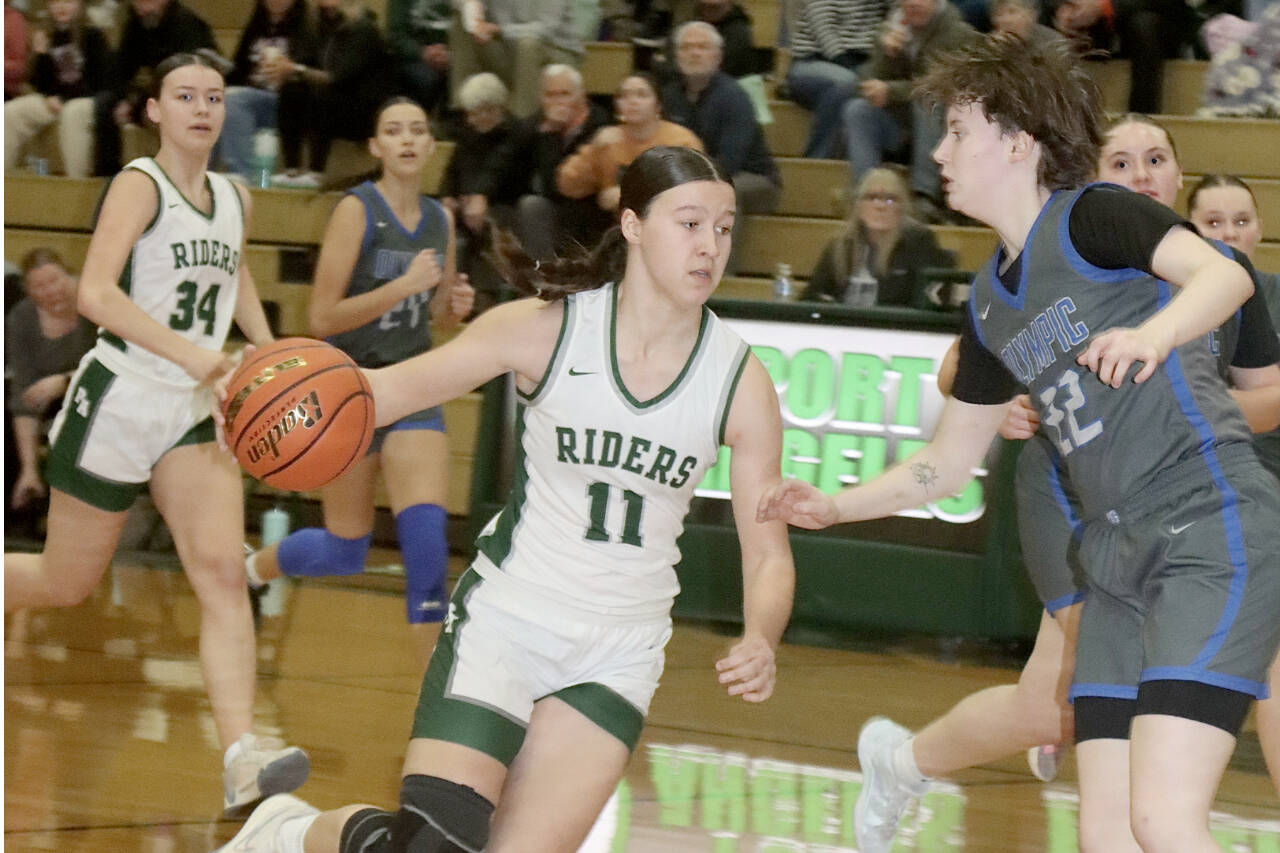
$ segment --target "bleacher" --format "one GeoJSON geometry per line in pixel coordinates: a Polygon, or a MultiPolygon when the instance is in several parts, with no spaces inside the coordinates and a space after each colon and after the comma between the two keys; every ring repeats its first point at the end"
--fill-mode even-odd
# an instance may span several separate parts
{"type": "MultiPolygon", "coordinates": [[[[782,171],[783,191],[779,209],[775,215],[746,217],[734,239],[740,242],[737,275],[722,282],[721,296],[769,299],[771,273],[779,261],[789,262],[798,279],[808,278],[826,242],[842,228],[841,190],[848,182],[848,165],[842,160],[808,160],[801,157],[809,126],[809,113],[794,103],[774,98],[769,104],[774,119],[765,132],[782,171]]],[[[1162,122],[1172,130],[1190,188],[1206,172],[1228,172],[1247,178],[1255,191],[1266,230],[1256,263],[1262,270],[1280,271],[1280,122],[1237,119],[1201,119],[1192,115],[1199,103],[1204,62],[1174,61],[1166,63],[1162,122]]],[[[279,334],[305,334],[310,267],[338,194],[299,190],[255,189],[247,262],[264,302],[273,307],[279,334]]],[[[39,244],[56,247],[74,268],[80,267],[87,249],[93,215],[106,183],[103,179],[79,180],[17,172],[5,176],[5,254],[12,261],[39,244]]],[[[452,467],[450,511],[465,513],[477,407],[475,397],[453,404],[450,419],[452,467]]],[[[621,43],[589,44],[581,66],[591,93],[609,94],[632,67],[632,47],[621,43]]],[[[993,231],[977,227],[933,226],[942,246],[955,252],[960,269],[976,270],[997,243],[993,231]]],[[[251,7],[249,0],[185,0],[211,23],[226,55],[231,54],[251,7]]],[[[1089,63],[1103,89],[1108,109],[1122,111],[1127,96],[1128,66],[1122,60],[1089,63]]],[[[325,178],[331,181],[368,170],[374,164],[361,145],[337,142],[325,178]]],[[[774,44],[780,5],[778,0],[746,0],[755,23],[757,45],[774,44]]],[[[423,183],[424,192],[436,192],[453,144],[441,142],[423,183]]],[[[145,152],[154,142],[146,133],[135,131],[126,138],[126,156],[145,152]]],[[[787,53],[779,49],[775,69],[785,69],[787,53]]],[[[384,21],[383,3],[370,4],[384,21]]]]}

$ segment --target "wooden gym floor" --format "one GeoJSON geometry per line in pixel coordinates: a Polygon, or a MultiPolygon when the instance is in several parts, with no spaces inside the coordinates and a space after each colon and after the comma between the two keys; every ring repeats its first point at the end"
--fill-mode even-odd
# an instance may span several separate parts
{"type": "MultiPolygon", "coordinates": [[[[220,761],[197,661],[197,610],[189,585],[166,555],[123,555],[91,600],[76,609],[13,614],[5,621],[4,848],[10,851],[143,851],[159,853],[212,850],[231,836],[239,824],[220,819],[220,761]]],[[[778,693],[761,707],[726,698],[715,682],[712,665],[730,638],[705,626],[679,625],[668,649],[667,669],[644,736],[615,802],[588,843],[591,852],[837,853],[854,849],[850,816],[859,778],[853,743],[863,719],[880,712],[917,727],[972,690],[1014,680],[1012,667],[939,661],[936,644],[882,644],[853,651],[786,645],[780,650],[778,693]]],[[[322,808],[362,800],[392,805],[419,681],[403,624],[401,598],[376,579],[358,587],[313,582],[287,588],[282,615],[265,619],[260,636],[259,730],[284,734],[310,752],[314,770],[300,794],[322,808]]],[[[894,851],[1075,851],[1075,772],[1070,760],[1057,782],[1041,785],[1018,758],[964,773],[931,792],[894,851]]],[[[1257,757],[1256,739],[1247,734],[1221,788],[1215,825],[1226,850],[1280,851],[1280,806],[1257,757]]]]}

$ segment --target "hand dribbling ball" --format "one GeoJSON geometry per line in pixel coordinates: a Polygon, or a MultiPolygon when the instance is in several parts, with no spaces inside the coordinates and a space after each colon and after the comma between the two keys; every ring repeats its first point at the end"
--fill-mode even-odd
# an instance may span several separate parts
{"type": "Polygon", "coordinates": [[[223,411],[227,444],[244,470],[251,476],[271,486],[292,491],[304,491],[321,487],[347,471],[364,456],[373,437],[375,422],[372,392],[361,370],[347,354],[329,344],[315,339],[296,337],[278,340],[252,352],[229,379],[223,411]]]}

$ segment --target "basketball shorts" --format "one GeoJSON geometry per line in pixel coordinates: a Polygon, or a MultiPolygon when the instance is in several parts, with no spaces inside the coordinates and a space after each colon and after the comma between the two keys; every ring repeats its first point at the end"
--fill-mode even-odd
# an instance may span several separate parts
{"type": "Polygon", "coordinates": [[[215,441],[215,428],[210,414],[212,397],[208,387],[184,387],[163,383],[135,374],[113,371],[90,353],[80,362],[50,433],[51,448],[46,475],[49,485],[106,511],[126,511],[149,481],[152,470],[164,453],[176,447],[215,441]]]}
{"type": "Polygon", "coordinates": [[[391,424],[376,428],[366,455],[380,453],[388,434],[394,431],[409,430],[431,430],[445,432],[445,427],[442,407],[437,406],[410,414],[391,424]]]}
{"type": "Polygon", "coordinates": [[[670,618],[612,622],[591,614],[575,620],[567,607],[546,601],[534,602],[481,577],[472,567],[457,581],[444,624],[422,685],[413,728],[414,738],[432,738],[471,747],[510,765],[520,748],[536,701],[552,696],[561,699],[634,751],[650,704],[664,667],[664,647],[671,636],[670,618]]]}
{"type": "Polygon", "coordinates": [[[1266,698],[1266,674],[1280,644],[1280,551],[1276,546],[1276,530],[1280,528],[1280,490],[1275,489],[1275,478],[1258,464],[1250,446],[1219,447],[1208,475],[1203,462],[1196,458],[1167,471],[1127,507],[1086,525],[1081,549],[1090,585],[1081,618],[1075,678],[1070,695],[1136,699],[1140,683],[1159,680],[1192,681],[1266,698]]]}
{"type": "Polygon", "coordinates": [[[1038,434],[1025,442],[1018,458],[1015,483],[1018,528],[1024,565],[1041,601],[1050,614],[1084,600],[1086,584],[1079,554],[1081,522],[1078,503],[1058,463],[1059,457],[1049,440],[1038,434]]]}

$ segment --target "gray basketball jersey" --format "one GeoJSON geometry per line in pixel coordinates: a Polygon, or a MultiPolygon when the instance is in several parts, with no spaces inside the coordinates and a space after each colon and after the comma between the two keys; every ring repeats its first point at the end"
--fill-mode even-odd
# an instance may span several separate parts
{"type": "Polygon", "coordinates": [[[578,612],[648,618],[665,616],[679,587],[674,568],[681,556],[677,544],[694,490],[718,456],[735,389],[750,352],[741,338],[704,307],[699,337],[684,368],[665,391],[648,400],[635,399],[624,385],[615,350],[617,288],[613,284],[566,297],[561,336],[544,377],[530,395],[521,394],[517,410],[515,482],[508,503],[481,533],[474,569],[488,580],[516,591],[566,604],[578,612]]]}
{"type": "MultiPolygon", "coordinates": [[[[189,341],[205,349],[221,350],[232,323],[238,293],[240,253],[243,242],[243,214],[241,198],[234,185],[224,175],[208,173],[206,178],[212,201],[208,215],[192,205],[152,158],[140,158],[130,162],[125,169],[141,171],[154,180],[159,197],[156,215],[135,243],[120,275],[119,286],[131,300],[153,319],[189,341]]],[[[179,365],[103,329],[93,354],[115,371],[126,370],[174,385],[191,386],[198,384],[179,365]]]]}
{"type": "MultiPolygon", "coordinates": [[[[414,232],[406,231],[372,182],[366,182],[349,191],[363,204],[366,218],[360,253],[346,291],[348,298],[371,291],[402,275],[418,252],[433,248],[443,269],[448,239],[447,219],[441,204],[425,195],[420,198],[420,219],[414,232]]],[[[379,367],[398,362],[428,350],[431,346],[429,304],[433,290],[408,296],[371,323],[328,337],[328,341],[350,355],[362,367],[379,367]]]]}
{"type": "Polygon", "coordinates": [[[1202,458],[1207,476],[1221,476],[1215,449],[1224,444],[1251,441],[1247,425],[1219,375],[1217,362],[1204,335],[1177,348],[1146,382],[1136,385],[1128,378],[1118,390],[1105,385],[1075,359],[1093,336],[1113,327],[1136,327],[1169,302],[1176,288],[1138,269],[1100,269],[1083,260],[1069,240],[1069,215],[1082,190],[1054,192],[1027,236],[1016,290],[1011,294],[998,279],[1001,249],[975,278],[968,309],[980,340],[1028,389],[1047,437],[1055,444],[1078,495],[1085,519],[1102,516],[1142,490],[1160,470],[1187,459],[1202,458]]]}

